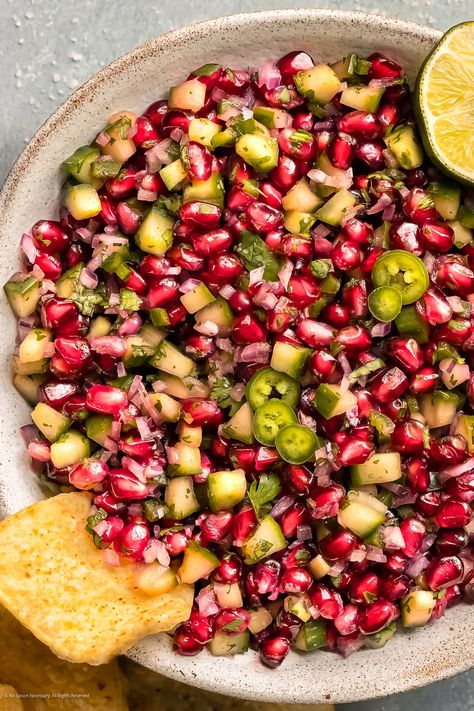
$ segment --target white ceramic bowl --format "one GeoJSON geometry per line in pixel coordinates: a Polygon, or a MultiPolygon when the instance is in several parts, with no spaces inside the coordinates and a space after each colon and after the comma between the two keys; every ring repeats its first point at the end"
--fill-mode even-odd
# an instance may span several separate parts
{"type": "MultiPolygon", "coordinates": [[[[207,62],[217,61],[235,67],[258,66],[266,57],[276,58],[293,49],[302,48],[321,61],[332,61],[352,51],[365,55],[375,50],[385,51],[404,65],[411,81],[424,57],[440,36],[439,32],[421,26],[379,16],[335,11],[301,9],[240,15],[214,20],[169,33],[139,47],[102,70],[74,93],[39,130],[23,152],[9,175],[0,198],[0,280],[2,284],[18,266],[18,245],[21,234],[40,218],[54,215],[57,208],[59,163],[78,146],[89,142],[112,112],[124,108],[141,111],[154,100],[163,96],[169,86],[182,80],[188,71],[207,62]]],[[[279,670],[271,671],[262,666],[253,652],[233,658],[215,658],[205,652],[189,659],[175,655],[167,636],[149,637],[130,651],[130,656],[147,667],[184,682],[230,695],[279,702],[348,702],[407,690],[454,674],[474,666],[474,620],[471,607],[460,605],[435,624],[413,632],[399,634],[381,651],[360,651],[345,661],[335,654],[320,652],[304,656],[292,653],[279,670]]],[[[3,297],[0,312],[2,316],[0,424],[1,428],[0,513],[5,517],[43,497],[30,472],[18,428],[29,421],[29,408],[14,391],[10,381],[10,361],[15,335],[15,322],[3,297]]]]}

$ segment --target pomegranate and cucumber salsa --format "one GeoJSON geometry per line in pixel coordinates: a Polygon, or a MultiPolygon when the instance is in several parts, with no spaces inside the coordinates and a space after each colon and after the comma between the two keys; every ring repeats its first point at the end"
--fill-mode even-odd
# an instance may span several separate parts
{"type": "Polygon", "coordinates": [[[179,654],[233,655],[257,648],[263,663],[276,668],[292,648],[305,652],[321,648],[347,656],[362,647],[382,648],[398,629],[428,624],[465,596],[473,598],[474,390],[472,315],[474,300],[474,216],[462,186],[448,178],[425,157],[403,68],[379,53],[366,58],[351,54],[332,64],[316,63],[304,51],[294,51],[251,72],[208,63],[138,115],[121,110],[88,145],[80,147],[63,162],[62,208],[58,220],[41,219],[21,239],[23,268],[3,287],[19,324],[12,383],[33,407],[33,424],[22,428],[37,477],[50,491],[88,490],[94,502],[86,526],[108,565],[137,564],[137,588],[152,596],[184,582],[195,585],[195,603],[189,620],[174,631],[174,646],[179,654]]]}

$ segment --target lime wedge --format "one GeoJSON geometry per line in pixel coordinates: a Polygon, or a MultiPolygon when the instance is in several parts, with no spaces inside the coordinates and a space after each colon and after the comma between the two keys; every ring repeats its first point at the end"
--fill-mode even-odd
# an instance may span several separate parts
{"type": "Polygon", "coordinates": [[[442,171],[467,184],[474,185],[474,21],[460,24],[450,29],[443,37],[424,62],[417,79],[414,99],[415,111],[426,152],[442,171]]]}

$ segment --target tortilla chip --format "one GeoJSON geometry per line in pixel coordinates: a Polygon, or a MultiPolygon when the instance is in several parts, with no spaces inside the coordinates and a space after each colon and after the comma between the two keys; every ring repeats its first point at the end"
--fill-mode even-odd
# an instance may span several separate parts
{"type": "Polygon", "coordinates": [[[0,684],[0,711],[25,711],[25,707],[24,707],[16,689],[11,686],[0,684]]]}
{"type": "Polygon", "coordinates": [[[121,659],[120,663],[127,677],[129,684],[129,703],[131,711],[175,711],[180,708],[189,711],[232,711],[334,711],[334,706],[330,704],[316,705],[290,704],[277,704],[244,700],[237,698],[233,698],[195,688],[162,676],[140,666],[130,660],[121,659]]]}
{"type": "Polygon", "coordinates": [[[133,588],[132,577],[134,565],[127,562],[116,568],[106,564],[85,528],[85,521],[92,501],[88,494],[83,492],[63,494],[38,502],[0,523],[0,601],[14,616],[59,657],[77,663],[102,664],[126,650],[144,636],[169,630],[189,617],[193,599],[193,586],[181,585],[170,592],[157,597],[150,597],[133,588]]]}
{"type": "MultiPolygon", "coordinates": [[[[125,696],[126,681],[116,661],[100,667],[92,667],[85,664],[73,664],[59,659],[27,630],[4,608],[0,607],[0,679],[14,686],[22,696],[23,705],[11,708],[29,711],[115,711],[129,711],[125,696]]],[[[2,704],[2,687],[0,687],[0,711],[4,711],[2,704]]]]}

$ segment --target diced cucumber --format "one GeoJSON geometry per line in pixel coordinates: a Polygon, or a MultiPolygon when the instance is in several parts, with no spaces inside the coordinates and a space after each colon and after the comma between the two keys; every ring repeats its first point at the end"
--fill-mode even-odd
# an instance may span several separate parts
{"type": "Polygon", "coordinates": [[[317,210],[316,215],[317,219],[330,225],[335,226],[340,225],[342,220],[350,209],[356,204],[356,198],[348,189],[341,189],[336,192],[324,205],[317,210]]]}
{"type": "Polygon", "coordinates": [[[62,167],[78,182],[92,185],[96,189],[100,188],[103,184],[104,180],[96,178],[91,174],[91,167],[93,163],[101,154],[99,149],[88,145],[77,148],[73,154],[62,163],[62,167]]]}
{"type": "Polygon", "coordinates": [[[181,404],[176,400],[167,394],[165,393],[153,393],[149,395],[149,400],[153,403],[161,418],[165,422],[178,422],[181,412],[181,404]]]}
{"type": "Polygon", "coordinates": [[[279,152],[277,139],[271,137],[267,137],[262,135],[250,134],[245,134],[236,141],[235,148],[236,153],[248,164],[255,168],[260,173],[264,173],[268,172],[277,166],[279,152]]]}
{"type": "Polygon", "coordinates": [[[136,148],[132,139],[128,138],[128,133],[130,129],[136,121],[137,115],[128,111],[119,111],[109,118],[109,123],[105,129],[105,133],[112,139],[104,146],[99,146],[102,154],[109,155],[115,160],[124,163],[136,152],[136,148]]]}
{"type": "Polygon", "coordinates": [[[397,452],[382,452],[373,454],[364,463],[352,466],[351,471],[351,478],[352,484],[357,486],[369,484],[376,484],[395,481],[402,477],[400,454],[397,452]]]}
{"type": "Polygon", "coordinates": [[[333,70],[341,81],[349,79],[354,79],[355,76],[360,75],[367,75],[370,69],[371,62],[360,57],[354,53],[353,53],[330,65],[333,70]]]}
{"type": "Polygon", "coordinates": [[[384,629],[377,633],[371,634],[366,636],[364,640],[364,646],[370,649],[379,649],[384,647],[387,643],[393,637],[397,630],[397,626],[395,622],[392,622],[384,629]]]}
{"type": "Polygon", "coordinates": [[[268,106],[254,106],[253,113],[255,119],[269,129],[285,127],[289,117],[291,119],[286,111],[268,106]]]}
{"type": "Polygon", "coordinates": [[[200,507],[194,491],[193,480],[191,476],[183,476],[172,478],[167,484],[164,499],[169,512],[169,517],[173,519],[182,520],[199,511],[200,507]]]}
{"type": "MultiPolygon", "coordinates": [[[[385,519],[385,512],[382,512],[371,506],[367,505],[362,496],[360,503],[356,497],[346,497],[337,515],[337,520],[342,527],[347,528],[361,538],[365,538],[375,531],[385,519]]],[[[374,498],[366,495],[369,499],[374,498]]]]}
{"type": "Polygon", "coordinates": [[[342,93],[340,99],[341,104],[352,108],[356,110],[373,113],[377,110],[385,90],[384,88],[376,88],[365,85],[349,85],[342,93]]]}
{"type": "Polygon", "coordinates": [[[101,446],[103,446],[106,439],[110,434],[113,420],[113,416],[107,415],[93,414],[95,415],[89,415],[86,421],[86,431],[88,438],[92,440],[101,446]]]}
{"type": "MultiPolygon", "coordinates": [[[[317,158],[315,162],[315,167],[323,172],[327,175],[338,178],[342,181],[346,176],[346,171],[337,167],[333,166],[326,152],[322,152],[317,158]]],[[[329,195],[335,193],[335,188],[328,186],[320,186],[327,189],[329,195]]],[[[323,197],[325,196],[323,193],[323,197]]]]}
{"type": "Polygon", "coordinates": [[[463,226],[470,229],[474,229],[474,210],[470,209],[467,205],[461,205],[458,210],[456,218],[463,226]]]}
{"type": "Polygon", "coordinates": [[[195,369],[195,364],[192,360],[182,353],[173,345],[166,341],[162,341],[159,345],[157,350],[148,363],[153,367],[181,378],[191,375],[195,369]]]}
{"type": "Polygon", "coordinates": [[[69,418],[54,409],[45,403],[38,403],[32,411],[31,416],[34,423],[39,430],[50,442],[54,442],[60,437],[69,429],[71,422],[69,418]]]}
{"type": "Polygon", "coordinates": [[[207,180],[197,180],[193,181],[185,187],[183,195],[183,203],[197,201],[205,202],[216,205],[222,208],[224,205],[224,186],[221,174],[215,171],[207,180]]]}
{"type": "Polygon", "coordinates": [[[311,349],[286,342],[280,341],[276,341],[273,348],[270,366],[276,371],[285,373],[296,380],[298,380],[304,371],[307,359],[311,353],[311,349]]]}
{"type": "Polygon", "coordinates": [[[166,187],[170,191],[179,191],[189,180],[188,175],[181,159],[176,159],[176,160],[160,169],[159,173],[166,187]]]}
{"type": "Polygon", "coordinates": [[[318,386],[314,402],[314,406],[323,417],[327,419],[343,414],[357,405],[357,397],[349,390],[341,394],[339,385],[333,384],[329,384],[323,383],[318,386]]]}
{"type": "Polygon", "coordinates": [[[52,443],[50,451],[51,461],[54,466],[61,469],[72,465],[90,456],[90,441],[86,436],[76,430],[70,429],[59,437],[57,440],[52,443]]]}
{"type": "Polygon", "coordinates": [[[303,177],[289,190],[282,200],[282,206],[285,211],[298,210],[311,213],[323,204],[323,200],[314,193],[307,178],[303,177]]]}
{"type": "Polygon", "coordinates": [[[466,439],[468,446],[468,450],[470,453],[474,452],[474,415],[468,415],[463,413],[459,415],[459,418],[455,428],[454,433],[462,435],[466,439]]]}
{"type": "Polygon", "coordinates": [[[226,424],[223,428],[223,433],[225,437],[249,444],[254,443],[253,428],[253,412],[248,402],[245,402],[226,424]]]}
{"type": "Polygon", "coordinates": [[[35,328],[30,330],[19,346],[19,358],[22,363],[29,363],[41,360],[45,357],[45,349],[46,345],[52,342],[52,335],[49,330],[41,328],[35,328]]]}
{"type": "Polygon", "coordinates": [[[244,653],[248,651],[250,640],[250,634],[248,630],[245,631],[238,634],[229,635],[224,632],[217,631],[211,641],[207,643],[207,647],[210,653],[214,656],[231,656],[244,653]]]}
{"type": "Polygon", "coordinates": [[[262,607],[251,608],[247,610],[250,616],[250,620],[248,628],[251,634],[257,634],[268,627],[273,621],[273,618],[271,614],[265,607],[261,606],[262,607]]]}
{"type": "Polygon", "coordinates": [[[234,315],[227,301],[220,296],[213,301],[199,310],[195,315],[196,323],[203,323],[206,321],[211,321],[219,326],[219,335],[225,335],[229,333],[232,327],[234,315]]]}
{"type": "Polygon", "coordinates": [[[429,429],[443,427],[449,425],[453,422],[457,410],[459,406],[459,401],[456,394],[443,391],[436,390],[431,393],[422,396],[419,401],[420,410],[427,423],[429,429]]]}
{"type": "Polygon", "coordinates": [[[314,102],[320,105],[326,105],[341,89],[341,82],[331,67],[325,64],[319,64],[307,70],[300,71],[293,78],[295,86],[298,92],[311,102],[314,102]]]}
{"type": "Polygon", "coordinates": [[[179,569],[178,574],[182,582],[192,584],[198,580],[206,578],[219,564],[219,559],[210,551],[202,546],[196,541],[190,540],[187,544],[184,554],[183,562],[179,569]]]}
{"type": "Polygon", "coordinates": [[[178,109],[196,112],[203,108],[206,98],[206,85],[196,78],[185,81],[178,85],[170,88],[168,102],[169,109],[178,109]]]}
{"type": "Polygon", "coordinates": [[[384,141],[386,145],[392,152],[395,156],[401,168],[407,170],[418,168],[423,162],[424,156],[420,141],[412,124],[399,124],[393,131],[384,137],[384,141]]]}
{"type": "Polygon", "coordinates": [[[218,605],[223,609],[232,609],[241,608],[243,605],[243,599],[239,583],[221,583],[213,582],[213,588],[218,605]]]}
{"type": "Polygon", "coordinates": [[[37,404],[39,399],[39,393],[38,388],[46,379],[46,375],[37,374],[29,375],[23,375],[15,373],[12,381],[15,388],[27,402],[33,405],[37,404]]]}
{"type": "Polygon", "coordinates": [[[180,297],[180,301],[186,309],[189,314],[194,314],[215,300],[214,296],[203,282],[202,282],[186,293],[185,293],[180,297]]]}
{"type": "Polygon", "coordinates": [[[16,281],[10,280],[6,282],[3,288],[8,301],[11,308],[16,317],[20,319],[29,317],[35,312],[40,296],[39,290],[40,288],[40,283],[35,277],[24,275],[21,281],[16,281]]]}
{"type": "Polygon", "coordinates": [[[215,150],[216,149],[222,147],[228,147],[234,145],[235,142],[239,135],[235,129],[235,125],[231,125],[226,128],[214,136],[211,143],[211,149],[215,150]]]}
{"type": "Polygon", "coordinates": [[[165,332],[153,325],[147,322],[140,328],[139,332],[139,336],[144,339],[145,342],[152,346],[156,348],[163,340],[165,336],[165,332]]]}
{"type": "Polygon", "coordinates": [[[447,223],[454,231],[454,245],[459,249],[461,249],[468,244],[471,244],[473,240],[473,230],[465,226],[461,222],[454,220],[447,223]]]}
{"type": "Polygon", "coordinates": [[[137,334],[126,338],[126,350],[123,356],[123,360],[124,366],[128,369],[141,367],[146,364],[156,349],[151,345],[140,335],[137,334]]]}
{"type": "Polygon", "coordinates": [[[245,565],[252,565],[286,547],[286,541],[279,525],[269,514],[261,520],[258,526],[253,533],[244,543],[241,548],[241,553],[244,559],[245,565]]]}
{"type": "MultiPolygon", "coordinates": [[[[190,392],[195,385],[195,380],[190,377],[181,378],[165,372],[160,372],[158,376],[160,381],[164,382],[166,385],[166,393],[171,396],[180,399],[186,398],[190,396],[190,392]]],[[[209,394],[209,390],[201,396],[205,397],[209,394]]]]}
{"type": "Polygon", "coordinates": [[[323,558],[321,554],[317,554],[309,563],[308,568],[315,580],[319,580],[325,576],[331,568],[331,565],[323,558]]]}
{"type": "Polygon", "coordinates": [[[76,290],[81,272],[85,265],[82,261],[72,267],[61,275],[61,276],[56,283],[56,293],[60,298],[69,299],[76,290]]]}
{"type": "Polygon", "coordinates": [[[433,592],[428,590],[414,590],[403,597],[400,604],[401,608],[401,616],[402,624],[406,627],[424,626],[430,619],[435,606],[435,597],[433,592]]]}
{"type": "Polygon", "coordinates": [[[14,355],[12,360],[13,366],[13,372],[20,375],[31,375],[45,373],[48,371],[49,365],[49,360],[45,358],[38,361],[31,362],[27,363],[21,363],[19,356],[14,355]]]}
{"type": "Polygon", "coordinates": [[[79,184],[70,186],[66,191],[63,198],[63,204],[73,217],[78,220],[85,220],[94,217],[100,213],[101,209],[101,203],[100,198],[94,186],[89,184],[81,183],[79,184]]]}
{"type": "Polygon", "coordinates": [[[201,473],[201,454],[200,449],[193,447],[182,441],[178,441],[174,446],[177,461],[169,466],[167,472],[169,476],[188,476],[201,473]]]}
{"type": "Polygon", "coordinates": [[[311,604],[307,594],[295,594],[293,595],[287,595],[284,601],[284,609],[299,618],[304,623],[311,619],[311,615],[309,608],[311,604]]]}
{"type": "Polygon", "coordinates": [[[217,124],[209,119],[203,118],[195,118],[191,120],[188,128],[188,132],[190,140],[201,144],[209,148],[212,148],[212,138],[222,131],[219,124],[217,124]]]}
{"type": "Polygon", "coordinates": [[[347,493],[347,499],[351,502],[358,503],[373,509],[385,515],[388,509],[387,505],[377,497],[377,485],[366,485],[355,489],[350,489],[347,493]]]}
{"type": "Polygon", "coordinates": [[[442,182],[435,181],[429,185],[428,192],[433,201],[435,207],[440,216],[446,220],[455,220],[460,205],[461,197],[461,187],[457,184],[446,180],[442,182]]]}
{"type": "Polygon", "coordinates": [[[413,338],[420,344],[425,344],[429,342],[430,334],[430,329],[428,323],[419,316],[414,305],[409,305],[403,307],[400,313],[395,319],[395,324],[400,334],[409,337],[413,338]]]}
{"type": "Polygon", "coordinates": [[[210,508],[214,512],[222,510],[231,510],[234,506],[245,498],[246,492],[246,478],[244,470],[240,469],[211,472],[207,480],[208,486],[208,496],[210,508]]]}
{"type": "Polygon", "coordinates": [[[313,651],[326,645],[327,641],[326,622],[321,619],[307,621],[300,630],[294,642],[296,648],[305,652],[313,651]]]}
{"type": "Polygon", "coordinates": [[[202,427],[189,425],[183,420],[180,420],[178,427],[178,433],[180,441],[184,442],[190,446],[199,448],[202,443],[202,427]]]}
{"type": "Polygon", "coordinates": [[[312,213],[304,212],[297,210],[292,210],[290,211],[286,211],[284,215],[284,226],[287,231],[293,234],[307,234],[317,219],[312,213]]]}
{"type": "Polygon", "coordinates": [[[169,316],[165,308],[156,307],[150,309],[150,315],[153,325],[159,327],[166,327],[170,325],[170,321],[169,316]]]}
{"type": "Polygon", "coordinates": [[[151,564],[136,565],[133,577],[133,585],[141,592],[149,596],[158,596],[170,591],[178,585],[178,580],[176,574],[171,568],[167,568],[155,562],[151,564]]]}

